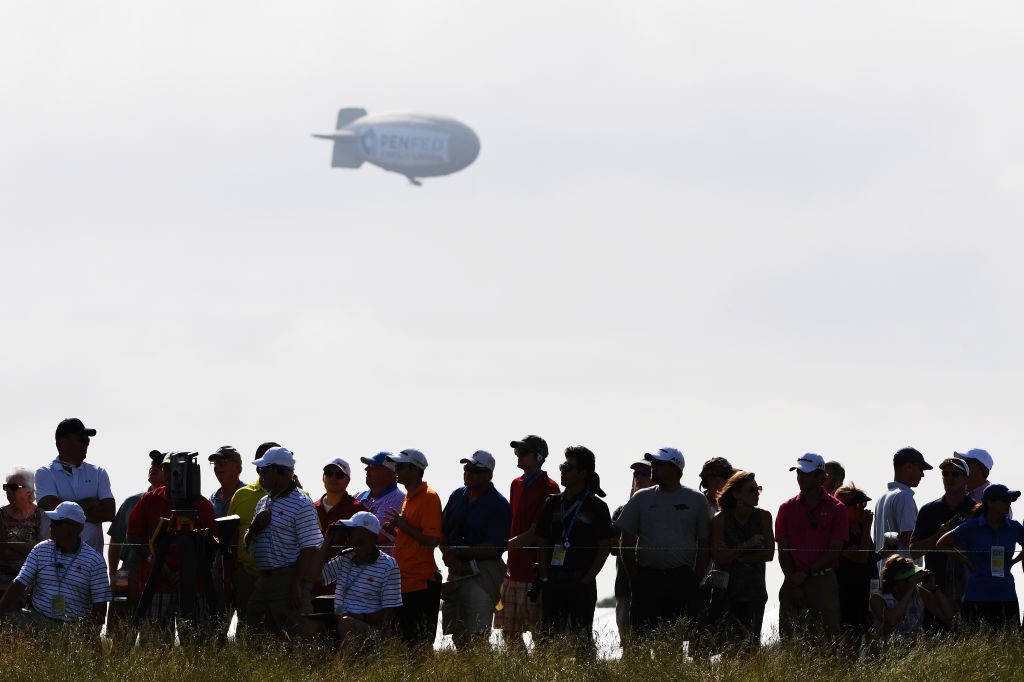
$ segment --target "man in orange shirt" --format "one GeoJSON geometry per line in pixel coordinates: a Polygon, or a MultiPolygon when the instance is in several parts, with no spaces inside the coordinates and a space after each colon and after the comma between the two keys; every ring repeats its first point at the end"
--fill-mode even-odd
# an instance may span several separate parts
{"type": "Polygon", "coordinates": [[[398,611],[396,621],[400,636],[409,644],[432,646],[436,635],[440,599],[441,577],[434,558],[434,550],[440,543],[442,507],[439,495],[422,480],[428,459],[416,449],[408,449],[386,458],[395,464],[397,482],[407,489],[401,515],[397,517],[393,555],[398,564],[401,576],[402,604],[398,611]]]}

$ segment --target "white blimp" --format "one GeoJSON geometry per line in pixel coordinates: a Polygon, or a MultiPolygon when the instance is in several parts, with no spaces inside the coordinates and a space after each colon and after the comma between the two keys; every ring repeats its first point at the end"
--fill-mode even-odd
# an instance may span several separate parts
{"type": "Polygon", "coordinates": [[[414,185],[421,186],[420,178],[442,176],[462,170],[476,159],[480,150],[480,141],[474,131],[463,123],[448,117],[420,114],[387,114],[368,116],[366,110],[361,108],[344,108],[338,111],[336,129],[333,133],[312,135],[316,138],[332,140],[334,144],[331,166],[341,168],[359,168],[365,161],[386,170],[402,174],[414,185]]]}

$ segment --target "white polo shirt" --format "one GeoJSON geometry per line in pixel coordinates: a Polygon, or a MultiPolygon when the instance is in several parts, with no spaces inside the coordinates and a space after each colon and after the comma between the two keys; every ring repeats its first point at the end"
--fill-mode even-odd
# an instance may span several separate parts
{"type": "MultiPolygon", "coordinates": [[[[40,500],[50,495],[64,501],[76,501],[89,498],[95,498],[100,500],[113,499],[108,473],[104,469],[85,462],[76,467],[61,462],[58,457],[50,465],[38,469],[35,474],[36,498],[40,500]]],[[[86,522],[80,538],[102,555],[103,549],[103,541],[102,524],[98,523],[86,522]]],[[[48,523],[43,536],[48,537],[48,523]]]]}
{"type": "Polygon", "coordinates": [[[268,495],[259,500],[255,508],[254,517],[266,509],[270,510],[272,521],[249,542],[248,551],[253,556],[257,570],[266,571],[293,565],[297,562],[301,549],[318,547],[323,539],[315,507],[307,495],[300,490],[294,489],[284,497],[272,498],[268,495]]]}
{"type": "Polygon", "coordinates": [[[401,577],[397,562],[386,553],[380,551],[375,562],[360,565],[354,562],[354,551],[346,550],[340,555],[325,563],[322,569],[322,581],[325,585],[335,582],[334,609],[336,613],[353,613],[357,614],[374,613],[385,608],[396,608],[402,606],[401,585],[401,577]]]}
{"type": "Polygon", "coordinates": [[[50,618],[67,622],[87,620],[91,615],[93,605],[111,601],[111,592],[106,567],[102,556],[85,542],[81,542],[77,552],[68,554],[61,552],[53,540],[45,540],[31,550],[15,580],[32,591],[32,606],[34,610],[50,618]],[[54,606],[62,602],[63,612],[55,611],[54,606]]]}

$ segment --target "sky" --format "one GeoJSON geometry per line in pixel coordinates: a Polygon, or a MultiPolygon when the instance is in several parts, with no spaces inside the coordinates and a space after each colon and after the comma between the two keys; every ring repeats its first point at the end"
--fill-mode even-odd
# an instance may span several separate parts
{"type": "MultiPolygon", "coordinates": [[[[555,453],[578,443],[594,449],[612,508],[628,496],[628,463],[655,447],[674,445],[688,458],[683,482],[694,487],[701,462],[716,455],[757,473],[769,511],[797,491],[788,466],[807,450],[844,462],[850,478],[875,497],[886,489],[892,452],[913,444],[935,464],[957,448],[985,447],[996,457],[992,480],[1024,486],[1019,413],[1024,325],[1014,310],[1024,288],[1019,262],[1024,173],[1021,8],[1018,3],[686,2],[605,3],[189,2],[6,3],[0,9],[0,232],[3,236],[1,409],[10,447],[0,466],[46,464],[54,454],[51,435],[60,418],[76,415],[99,430],[89,460],[108,469],[118,499],[143,488],[149,449],[209,452],[229,442],[248,455],[265,439],[293,448],[302,480],[316,492],[322,462],[417,446],[431,460],[426,479],[445,497],[462,481],[459,459],[484,448],[499,457],[495,481],[503,492],[516,472],[508,441],[532,432],[545,436],[555,453]],[[341,107],[450,115],[473,127],[482,141],[481,157],[465,171],[416,186],[374,167],[330,169],[330,143],[309,136],[330,131],[341,107]]],[[[921,504],[942,494],[934,473],[917,490],[921,504]]],[[[602,573],[599,595],[611,594],[611,568],[602,573]]]]}

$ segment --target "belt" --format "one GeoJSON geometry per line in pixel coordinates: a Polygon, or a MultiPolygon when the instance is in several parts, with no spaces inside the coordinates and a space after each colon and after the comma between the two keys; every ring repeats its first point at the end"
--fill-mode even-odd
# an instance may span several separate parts
{"type": "Polygon", "coordinates": [[[291,572],[295,569],[295,565],[290,565],[267,570],[260,570],[259,575],[267,577],[283,575],[291,572]]]}
{"type": "Polygon", "coordinates": [[[825,575],[833,571],[833,568],[826,568],[816,572],[807,572],[808,577],[820,577],[825,575]]]}

